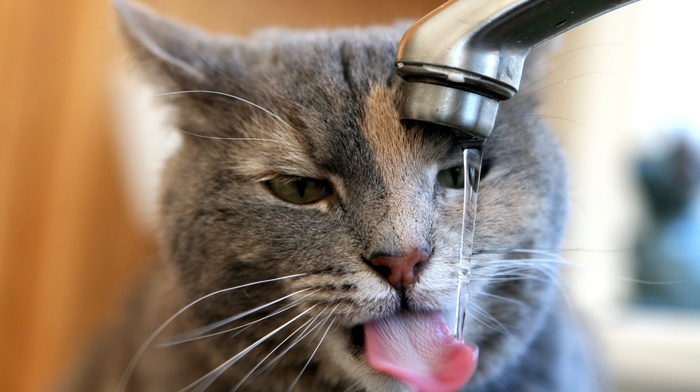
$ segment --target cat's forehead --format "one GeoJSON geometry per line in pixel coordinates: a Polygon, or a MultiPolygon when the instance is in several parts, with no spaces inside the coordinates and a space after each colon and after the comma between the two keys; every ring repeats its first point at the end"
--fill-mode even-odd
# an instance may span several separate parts
{"type": "Polygon", "coordinates": [[[279,120],[270,116],[264,121],[257,121],[250,123],[248,136],[273,142],[247,144],[243,153],[237,148],[232,158],[248,165],[255,162],[260,172],[276,171],[282,174],[306,177],[326,177],[330,175],[363,179],[374,177],[402,177],[397,171],[416,170],[425,170],[425,166],[441,166],[459,156],[454,140],[448,132],[427,130],[420,126],[403,123],[399,118],[396,104],[397,86],[374,84],[367,89],[366,94],[323,102],[314,97],[305,103],[303,97],[296,101],[293,111],[279,111],[279,120]],[[239,161],[245,155],[247,160],[239,161]]]}
{"type": "Polygon", "coordinates": [[[400,81],[394,70],[396,43],[400,34],[390,29],[378,29],[373,33],[355,36],[352,31],[292,36],[256,49],[258,63],[250,70],[264,81],[260,86],[276,112],[287,123],[284,129],[258,128],[261,137],[272,136],[288,146],[291,142],[295,147],[267,160],[299,160],[322,166],[331,172],[346,175],[367,176],[370,164],[383,170],[410,165],[417,159],[436,160],[450,150],[443,135],[431,135],[414,126],[403,124],[398,117],[397,104],[400,81]]]}

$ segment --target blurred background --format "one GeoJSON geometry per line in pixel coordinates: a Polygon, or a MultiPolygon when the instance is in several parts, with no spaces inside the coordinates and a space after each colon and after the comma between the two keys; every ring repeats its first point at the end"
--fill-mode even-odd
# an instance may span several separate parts
{"type": "MultiPolygon", "coordinates": [[[[0,391],[47,391],[67,368],[99,327],[112,317],[129,286],[147,266],[155,252],[152,223],[158,171],[162,160],[177,142],[175,133],[161,126],[162,111],[153,106],[149,91],[131,75],[109,0],[61,0],[0,0],[0,391]]],[[[699,62],[691,50],[700,35],[694,19],[700,8],[693,0],[643,0],[563,35],[545,66],[548,76],[534,86],[547,96],[540,114],[555,128],[569,156],[572,175],[572,219],[562,254],[567,261],[565,290],[575,307],[582,310],[581,322],[590,326],[617,392],[646,391],[700,391],[700,177],[700,113],[695,104],[700,81],[691,77],[699,62]]],[[[240,0],[144,0],[164,13],[216,31],[244,34],[264,25],[302,28],[389,23],[401,18],[417,19],[439,5],[440,0],[402,0],[335,2],[320,0],[261,0],[254,3],[240,0]]]]}

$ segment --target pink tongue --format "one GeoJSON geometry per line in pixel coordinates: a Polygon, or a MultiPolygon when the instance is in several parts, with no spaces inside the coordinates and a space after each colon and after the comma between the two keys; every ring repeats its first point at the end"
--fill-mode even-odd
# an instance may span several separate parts
{"type": "Polygon", "coordinates": [[[387,374],[407,385],[421,392],[442,392],[455,391],[467,383],[473,374],[476,367],[478,356],[478,349],[455,340],[442,315],[438,313],[423,313],[397,316],[372,322],[365,325],[365,339],[367,356],[370,364],[374,369],[387,374]]]}

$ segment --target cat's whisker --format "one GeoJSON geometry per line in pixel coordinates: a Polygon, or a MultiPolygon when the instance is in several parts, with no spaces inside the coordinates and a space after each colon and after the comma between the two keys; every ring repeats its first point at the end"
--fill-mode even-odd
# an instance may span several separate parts
{"type": "Polygon", "coordinates": [[[473,253],[473,260],[478,263],[476,267],[486,267],[494,265],[523,263],[540,264],[574,265],[573,262],[565,258],[557,251],[542,249],[479,249],[473,253]],[[499,256],[495,259],[491,259],[487,256],[499,256]]]}
{"type": "Polygon", "coordinates": [[[493,278],[485,277],[482,279],[470,279],[474,282],[484,282],[487,284],[494,284],[525,280],[531,280],[543,283],[549,283],[550,280],[542,278],[535,278],[534,276],[526,275],[508,275],[501,278],[493,278]]]}
{"type": "Polygon", "coordinates": [[[547,67],[546,72],[541,72],[541,76],[531,81],[530,83],[521,85],[519,93],[510,101],[515,101],[520,97],[522,93],[529,93],[531,88],[542,82],[550,79],[552,74],[569,64],[577,60],[579,54],[585,50],[594,48],[615,46],[629,47],[629,45],[620,43],[602,43],[598,44],[583,45],[565,52],[558,53],[553,56],[549,56],[531,66],[536,69],[547,67]],[[558,62],[554,67],[551,65],[558,62]]]}
{"type": "Polygon", "coordinates": [[[266,365],[257,372],[253,377],[257,377],[258,376],[273,366],[280,360],[292,349],[307,336],[312,333],[320,326],[322,322],[320,322],[314,325],[314,324],[323,313],[324,311],[328,309],[328,305],[326,307],[310,320],[308,324],[300,334],[289,345],[289,346],[276,356],[266,365]]]}
{"type": "Polygon", "coordinates": [[[253,367],[234,387],[231,392],[235,392],[247,381],[266,360],[288,341],[303,329],[304,329],[304,332],[309,329],[309,325],[314,322],[321,313],[319,313],[316,317],[308,320],[301,325],[274,348],[253,367]]]}
{"type": "MultiPolygon", "coordinates": [[[[583,45],[578,46],[570,49],[566,51],[558,53],[553,56],[549,56],[541,61],[542,64],[552,63],[568,56],[576,57],[582,52],[586,50],[599,48],[604,47],[610,47],[631,48],[631,45],[627,43],[617,42],[604,42],[602,43],[594,43],[583,45]]],[[[569,60],[565,61],[568,63],[569,60]]]]}
{"type": "Polygon", "coordinates": [[[521,248],[505,248],[501,249],[497,248],[482,248],[474,251],[473,254],[474,256],[495,254],[533,254],[546,256],[550,256],[554,258],[561,258],[560,252],[564,250],[554,249],[543,249],[521,248]]]}
{"type": "Polygon", "coordinates": [[[508,302],[518,306],[525,306],[525,303],[523,301],[517,300],[513,298],[494,294],[486,292],[480,292],[472,294],[473,297],[487,297],[499,300],[500,301],[508,302]]]}
{"type": "Polygon", "coordinates": [[[234,337],[246,330],[248,328],[258,323],[271,318],[293,308],[298,306],[305,298],[318,292],[321,289],[319,289],[295,300],[289,304],[279,309],[268,315],[258,319],[239,326],[222,331],[214,333],[210,335],[202,336],[201,338],[224,334],[228,332],[239,331],[231,335],[231,337],[234,337]]]}
{"type": "MultiPolygon", "coordinates": [[[[560,287],[555,275],[556,271],[554,267],[559,264],[559,257],[555,256],[551,258],[541,259],[526,258],[528,259],[515,259],[489,260],[479,267],[472,270],[472,281],[479,282],[484,282],[488,285],[508,282],[516,280],[538,281],[547,284],[554,284],[560,287]],[[482,275],[479,270],[486,270],[482,275]]],[[[476,302],[472,301],[470,305],[477,314],[487,318],[487,322],[476,317],[474,319],[483,325],[495,331],[510,335],[509,329],[497,319],[478,305],[476,302]]],[[[519,306],[526,306],[523,302],[516,299],[482,291],[472,294],[476,297],[483,296],[492,298],[519,306]]],[[[531,252],[534,254],[543,254],[539,252],[531,252]]]]}
{"type": "Polygon", "coordinates": [[[476,313],[474,320],[478,322],[487,328],[505,335],[512,336],[512,334],[508,328],[502,323],[493,316],[478,305],[473,303],[473,300],[469,306],[469,310],[472,314],[476,313]],[[485,317],[489,322],[480,319],[479,315],[485,317]]]}
{"type": "Polygon", "coordinates": [[[260,95],[256,94],[242,83],[234,78],[223,72],[218,68],[213,65],[211,61],[207,58],[188,40],[183,37],[179,38],[196,53],[204,62],[209,68],[213,70],[228,81],[234,84],[241,89],[245,91],[260,101],[269,105],[260,95]]]}
{"type": "Polygon", "coordinates": [[[543,255],[546,257],[526,257],[514,258],[516,257],[494,259],[484,258],[475,258],[473,259],[476,263],[473,268],[478,269],[486,269],[504,266],[504,267],[513,266],[524,266],[536,268],[541,267],[553,268],[559,265],[572,263],[565,259],[557,256],[551,256],[543,255]]]}
{"type": "Polygon", "coordinates": [[[472,270],[499,270],[512,268],[529,269],[537,269],[558,270],[560,265],[565,265],[569,264],[568,262],[555,259],[538,259],[529,258],[525,259],[520,259],[490,260],[486,260],[472,259],[478,262],[472,267],[472,270]]]}
{"type": "Polygon", "coordinates": [[[479,281],[481,280],[498,282],[499,281],[505,281],[518,280],[531,279],[546,282],[550,277],[535,273],[535,271],[518,269],[509,269],[511,270],[495,271],[493,272],[489,271],[483,274],[476,273],[472,271],[472,276],[474,281],[479,281]]]}
{"type": "MultiPolygon", "coordinates": [[[[598,275],[605,272],[606,277],[628,283],[652,285],[669,285],[685,283],[688,281],[684,280],[652,281],[646,280],[642,280],[630,277],[610,274],[606,271],[601,271],[596,267],[584,262],[578,262],[559,256],[558,263],[568,268],[569,267],[575,268],[577,271],[581,271],[598,275]]],[[[631,251],[627,248],[618,248],[620,249],[602,250],[563,249],[559,251],[562,253],[572,253],[576,252],[597,253],[626,252],[631,251]]]]}
{"type": "Polygon", "coordinates": [[[243,357],[268,339],[313,309],[315,305],[314,305],[273,330],[238,353],[213,370],[179,391],[184,392],[191,390],[197,392],[201,392],[205,390],[222,374],[243,357]]]}
{"type": "Polygon", "coordinates": [[[606,71],[592,71],[590,72],[582,73],[575,76],[565,78],[556,82],[553,82],[533,90],[529,90],[521,92],[514,97],[513,100],[514,101],[518,99],[525,99],[530,96],[536,96],[541,95],[542,91],[546,90],[559,85],[565,84],[569,82],[580,78],[593,76],[598,75],[619,76],[623,76],[618,73],[606,71]]]}
{"type": "Polygon", "coordinates": [[[275,143],[280,144],[285,144],[278,140],[262,138],[238,137],[225,137],[213,136],[185,131],[180,129],[179,132],[187,135],[192,136],[199,138],[215,140],[226,141],[254,141],[275,143]]]}
{"type": "MultiPolygon", "coordinates": [[[[573,312],[574,307],[564,286],[564,283],[559,279],[557,270],[553,268],[555,264],[547,264],[547,259],[542,260],[534,259],[510,260],[506,259],[491,263],[497,265],[495,271],[488,271],[482,275],[477,272],[472,272],[472,280],[477,282],[481,281],[490,284],[501,283],[516,280],[526,280],[540,282],[547,284],[552,284],[560,293],[565,303],[567,308],[573,312]]],[[[484,269],[490,266],[483,266],[484,269]]]]}
{"type": "Polygon", "coordinates": [[[258,323],[271,318],[295,307],[299,305],[305,298],[320,291],[319,289],[300,298],[294,300],[293,302],[274,312],[257,320],[246,323],[239,326],[222,331],[199,337],[200,339],[224,334],[237,331],[229,336],[232,338],[244,332],[249,328],[253,326],[258,323]]]}
{"type": "MultiPolygon", "coordinates": [[[[325,339],[330,329],[334,325],[335,319],[329,321],[330,322],[324,333],[320,339],[319,342],[314,349],[306,363],[304,365],[294,381],[290,386],[287,392],[291,392],[312,360],[321,345],[325,339]]],[[[328,316],[322,321],[321,326],[328,321],[340,304],[337,304],[334,309],[329,312],[328,316]]]]}
{"type": "Polygon", "coordinates": [[[306,276],[307,274],[303,273],[301,274],[296,274],[253,282],[223,289],[210,293],[195,300],[180,309],[157,328],[146,340],[139,348],[130,361],[122,376],[116,389],[117,392],[121,392],[125,391],[128,382],[138,362],[146,350],[167,326],[169,325],[178,317],[193,306],[209,298],[236,290],[261,284],[270,283],[306,276]]]}
{"type": "MultiPolygon", "coordinates": [[[[163,343],[156,345],[160,347],[167,347],[209,337],[220,335],[248,325],[253,324],[280,313],[285,310],[289,309],[290,305],[269,315],[248,324],[235,328],[210,334],[207,333],[228,324],[278,303],[309,290],[309,287],[295,292],[249,310],[216,322],[176,336],[163,343]]],[[[307,294],[297,301],[307,297],[320,290],[315,291],[307,294]]]]}
{"type": "Polygon", "coordinates": [[[508,274],[501,277],[497,277],[492,279],[486,277],[482,279],[473,279],[473,281],[478,282],[484,282],[488,285],[504,283],[516,281],[525,281],[530,280],[536,282],[545,283],[545,284],[550,282],[550,280],[545,278],[538,277],[534,275],[518,274],[508,274]]]}
{"type": "Polygon", "coordinates": [[[538,272],[551,269],[553,266],[515,265],[503,265],[498,267],[492,266],[489,268],[473,268],[471,271],[472,275],[480,276],[498,276],[514,274],[518,274],[533,275],[538,272]]]}
{"type": "Polygon", "coordinates": [[[286,121],[278,115],[270,110],[262,106],[244,98],[235,95],[217,91],[213,90],[183,90],[179,91],[166,92],[155,94],[155,96],[166,96],[184,94],[194,94],[198,93],[219,95],[233,99],[244,103],[252,106],[256,108],[271,116],[286,126],[291,127],[291,125],[286,121]]]}
{"type": "Polygon", "coordinates": [[[472,271],[478,273],[481,271],[485,271],[489,273],[504,274],[502,273],[519,272],[545,273],[550,274],[559,271],[557,264],[535,263],[525,263],[521,264],[509,263],[498,266],[492,266],[492,268],[476,269],[472,271]]]}

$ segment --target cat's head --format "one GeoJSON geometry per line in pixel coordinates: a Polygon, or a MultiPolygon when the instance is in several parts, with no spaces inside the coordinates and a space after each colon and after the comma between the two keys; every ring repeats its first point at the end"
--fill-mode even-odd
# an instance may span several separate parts
{"type": "MultiPolygon", "coordinates": [[[[158,16],[144,9],[119,3],[131,48],[174,109],[174,123],[183,133],[183,143],[164,171],[161,214],[162,254],[176,274],[182,294],[191,301],[224,288],[271,280],[214,296],[192,308],[204,326],[287,297],[221,329],[260,319],[233,339],[212,340],[212,349],[229,358],[293,318],[300,317],[264,342],[234,366],[242,375],[281,343],[273,358],[299,337],[304,337],[275,365],[281,369],[303,366],[324,336],[306,373],[329,385],[360,386],[372,390],[398,388],[398,384],[367,366],[362,327],[368,322],[400,314],[451,311],[455,304],[463,193],[454,175],[461,166],[462,153],[451,133],[436,126],[401,122],[397,114],[397,102],[402,83],[393,69],[397,44],[407,25],[333,31],[300,32],[283,30],[266,31],[245,39],[209,35],[158,16]],[[411,259],[412,278],[393,280],[388,261],[411,259]]],[[[486,144],[478,208],[466,340],[481,346],[481,361],[473,382],[497,371],[524,350],[552,302],[556,269],[547,254],[558,246],[566,210],[564,165],[556,143],[534,114],[535,100],[523,91],[517,99],[503,104],[495,130],[486,144]]],[[[266,382],[291,383],[294,377],[280,375],[266,382]]]]}

